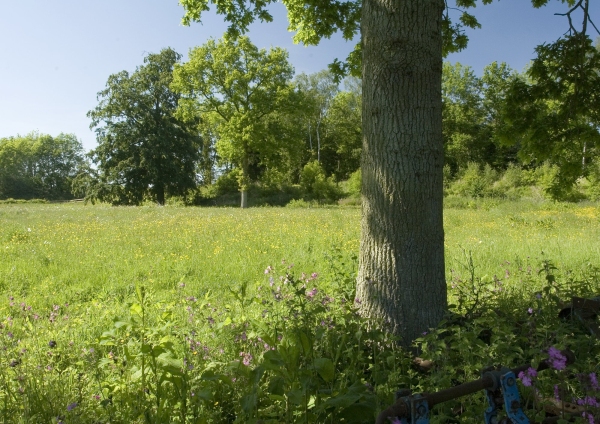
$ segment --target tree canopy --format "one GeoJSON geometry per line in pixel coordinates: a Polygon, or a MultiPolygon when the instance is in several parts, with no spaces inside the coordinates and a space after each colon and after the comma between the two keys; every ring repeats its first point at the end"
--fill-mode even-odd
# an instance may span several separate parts
{"type": "Polygon", "coordinates": [[[227,37],[217,41],[210,40],[202,46],[192,49],[189,54],[189,61],[175,67],[172,88],[183,95],[180,101],[179,115],[185,120],[199,119],[211,123],[219,137],[215,147],[219,156],[233,163],[239,170],[239,188],[242,194],[242,208],[247,206],[246,194],[249,183],[249,172],[250,166],[279,142],[285,141],[270,137],[267,124],[269,116],[286,108],[293,93],[290,83],[294,71],[287,59],[287,52],[282,48],[259,49],[251,43],[248,37],[231,38],[227,37]]]}
{"type": "Polygon", "coordinates": [[[181,56],[169,47],[156,54],[148,54],[144,59],[144,64],[130,75],[126,70],[112,75],[108,79],[106,88],[98,93],[99,105],[87,114],[92,119],[91,128],[96,128],[98,147],[89,153],[93,161],[98,167],[98,179],[88,192],[88,197],[117,204],[140,204],[146,196],[164,205],[166,195],[183,195],[196,184],[196,167],[200,152],[201,140],[198,134],[197,121],[183,120],[175,116],[180,95],[170,88],[173,69],[181,56]]]}
{"type": "Polygon", "coordinates": [[[19,199],[31,199],[36,198],[52,200],[65,200],[73,198],[71,182],[86,163],[81,142],[72,134],[60,134],[55,137],[34,132],[27,135],[0,139],[0,199],[12,198],[19,199]]]}

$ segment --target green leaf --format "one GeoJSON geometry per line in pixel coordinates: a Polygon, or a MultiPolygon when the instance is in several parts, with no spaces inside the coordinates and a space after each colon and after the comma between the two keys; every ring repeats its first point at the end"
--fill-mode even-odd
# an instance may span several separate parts
{"type": "Polygon", "coordinates": [[[283,398],[280,399],[284,401],[283,397],[285,388],[285,379],[282,377],[277,376],[270,379],[268,386],[268,392],[273,395],[277,395],[283,398]]]}
{"type": "Polygon", "coordinates": [[[309,337],[303,332],[300,332],[300,340],[305,354],[309,354],[311,351],[311,345],[309,337]]]}
{"type": "Polygon", "coordinates": [[[328,358],[316,358],[314,361],[314,366],[318,373],[325,382],[329,382],[333,380],[334,376],[335,369],[333,362],[328,358]]]}
{"type": "Polygon", "coordinates": [[[133,303],[130,307],[130,313],[133,315],[137,315],[141,317],[143,313],[143,311],[142,306],[138,303],[133,303]]]}

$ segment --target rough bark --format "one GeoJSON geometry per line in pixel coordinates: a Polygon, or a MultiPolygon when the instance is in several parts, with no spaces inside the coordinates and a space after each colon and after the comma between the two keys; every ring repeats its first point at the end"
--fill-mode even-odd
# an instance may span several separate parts
{"type": "Polygon", "coordinates": [[[407,346],[423,332],[439,323],[446,311],[447,301],[444,271],[443,200],[442,170],[443,166],[441,83],[442,69],[442,51],[441,22],[444,0],[364,0],[361,27],[363,50],[363,77],[362,230],[357,295],[363,315],[383,321],[393,332],[401,337],[401,343],[407,346]]]}

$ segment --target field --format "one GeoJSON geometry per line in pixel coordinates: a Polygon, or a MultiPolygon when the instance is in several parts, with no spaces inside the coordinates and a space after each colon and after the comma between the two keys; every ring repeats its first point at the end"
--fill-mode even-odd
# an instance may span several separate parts
{"type": "MultiPolygon", "coordinates": [[[[312,285],[318,286],[323,306],[332,298],[349,300],[359,245],[360,215],[359,208],[271,208],[235,209],[156,207],[121,208],[75,204],[0,204],[0,280],[3,352],[0,394],[1,421],[9,422],[252,422],[251,417],[266,417],[275,422],[316,422],[333,422],[333,409],[342,422],[353,422],[350,417],[361,417],[354,409],[368,394],[338,389],[356,382],[349,369],[361,374],[361,345],[347,352],[336,351],[332,336],[306,331],[310,345],[321,356],[308,358],[303,336],[293,343],[303,354],[272,358],[275,352],[285,351],[277,334],[259,326],[261,319],[282,328],[313,328],[325,322],[345,322],[347,332],[363,326],[351,307],[332,310],[312,309],[306,298],[312,285]],[[273,368],[278,361],[295,367],[310,362],[311,383],[273,368]],[[277,291],[269,281],[288,272],[298,279],[277,291]],[[298,327],[281,324],[286,316],[300,312],[314,321],[299,320],[298,327]],[[253,357],[258,369],[272,359],[264,378],[245,370],[253,357]],[[330,394],[309,395],[317,380],[330,394]],[[255,388],[251,392],[235,385],[236,378],[255,388]],[[279,292],[287,300],[286,309],[275,301],[279,292]],[[227,398],[237,398],[239,404],[224,405],[227,398]],[[274,406],[264,407],[265,395],[274,406]],[[343,366],[339,364],[346,355],[349,362],[343,366]],[[272,299],[260,296],[270,290],[272,299]],[[269,349],[256,350],[264,343],[269,349]]],[[[600,292],[600,205],[522,201],[501,203],[481,201],[445,209],[447,275],[453,300],[478,303],[467,292],[474,287],[505,287],[513,298],[485,298],[492,302],[509,301],[524,317],[535,293],[554,294],[600,292]],[[550,272],[567,289],[562,291],[548,285],[550,272]]],[[[407,378],[415,388],[427,386],[404,368],[407,363],[398,353],[385,370],[385,380],[375,381],[378,408],[389,401],[395,383],[407,378]]],[[[494,354],[518,361],[528,357],[535,345],[516,353],[494,345],[494,354]]],[[[381,354],[389,355],[395,348],[386,342],[381,354]]],[[[362,359],[375,364],[373,354],[362,359]]],[[[282,330],[284,341],[294,339],[282,330]]]]}

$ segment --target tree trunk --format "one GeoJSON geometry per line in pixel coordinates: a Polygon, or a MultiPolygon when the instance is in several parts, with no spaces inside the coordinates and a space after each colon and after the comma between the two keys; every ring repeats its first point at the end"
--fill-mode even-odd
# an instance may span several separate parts
{"type": "Polygon", "coordinates": [[[248,195],[247,190],[249,183],[249,178],[248,173],[249,163],[248,154],[249,153],[245,152],[241,162],[242,162],[241,171],[242,169],[242,175],[240,181],[241,203],[241,208],[248,208],[248,195]]]}
{"type": "Polygon", "coordinates": [[[156,200],[159,205],[164,206],[165,202],[165,194],[164,185],[160,183],[159,182],[156,186],[156,200]]]}
{"type": "Polygon", "coordinates": [[[441,22],[444,0],[364,0],[361,25],[363,56],[363,78],[362,227],[359,270],[357,285],[357,300],[364,315],[380,321],[401,338],[401,345],[408,346],[425,331],[439,323],[447,308],[444,260],[443,209],[443,164],[441,87],[442,61],[441,22]]]}

